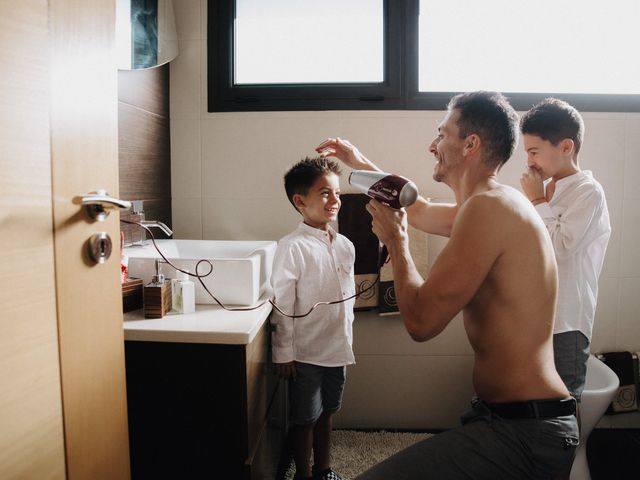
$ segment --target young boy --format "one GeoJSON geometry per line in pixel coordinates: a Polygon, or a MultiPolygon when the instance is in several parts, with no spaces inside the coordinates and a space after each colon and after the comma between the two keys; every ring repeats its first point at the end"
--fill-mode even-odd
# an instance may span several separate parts
{"type": "MultiPolygon", "coordinates": [[[[297,479],[340,480],[339,476],[330,468],[330,436],[332,428],[332,415],[340,409],[347,365],[355,363],[352,346],[353,299],[341,303],[319,306],[308,315],[295,318],[287,317],[273,310],[272,322],[277,326],[272,338],[273,358],[277,374],[291,381],[292,438],[297,479]],[[310,461],[312,448],[314,460],[313,470],[310,461]]],[[[355,289],[353,270],[356,249],[349,240],[332,229],[329,223],[336,220],[340,206],[339,168],[336,162],[321,158],[306,158],[292,167],[285,175],[285,190],[290,201],[303,218],[297,229],[280,240],[274,257],[272,281],[276,304],[285,313],[291,315],[305,315],[317,302],[339,300],[354,295],[355,289]]]]}
{"type": "Polygon", "coordinates": [[[524,192],[545,222],[553,243],[558,267],[558,293],[553,342],[556,368],[572,395],[579,401],[584,388],[587,362],[597,299],[598,281],[611,231],[606,200],[602,186],[594,179],[591,171],[582,171],[578,164],[578,157],[584,134],[584,122],[578,111],[566,102],[556,99],[548,98],[531,109],[520,119],[528,168],[521,178],[521,184],[524,192]]]}

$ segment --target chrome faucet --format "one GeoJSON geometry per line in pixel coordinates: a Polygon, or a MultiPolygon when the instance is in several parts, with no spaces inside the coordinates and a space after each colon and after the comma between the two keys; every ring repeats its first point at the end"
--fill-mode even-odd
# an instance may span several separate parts
{"type": "Polygon", "coordinates": [[[172,230],[164,223],[160,221],[150,221],[142,220],[138,222],[144,226],[149,228],[152,227],[156,227],[163,231],[167,236],[172,236],[173,234],[172,230]]]}

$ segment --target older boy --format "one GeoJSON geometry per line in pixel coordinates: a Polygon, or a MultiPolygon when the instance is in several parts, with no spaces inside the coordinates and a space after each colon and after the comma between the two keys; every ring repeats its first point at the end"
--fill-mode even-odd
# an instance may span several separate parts
{"type": "Polygon", "coordinates": [[[355,248],[349,240],[332,229],[329,223],[336,220],[340,205],[339,169],[336,162],[319,158],[307,158],[294,166],[285,174],[285,190],[290,201],[303,218],[297,229],[280,240],[274,259],[272,282],[276,303],[281,310],[296,317],[292,318],[274,311],[273,319],[277,326],[273,339],[273,359],[278,375],[291,379],[294,460],[296,465],[296,479],[309,478],[327,480],[341,480],[330,467],[330,435],[332,428],[332,415],[340,409],[347,365],[355,363],[352,346],[353,299],[331,305],[323,305],[305,315],[318,301],[330,301],[349,297],[355,293],[353,266],[355,259],[355,248]],[[314,457],[313,471],[310,465],[310,456],[312,448],[314,457]]]}
{"type": "Polygon", "coordinates": [[[557,99],[549,98],[530,109],[522,118],[521,125],[528,169],[522,176],[521,183],[524,192],[534,206],[546,225],[552,240],[558,265],[559,287],[553,339],[555,364],[560,375],[572,395],[579,401],[584,388],[587,362],[598,293],[598,281],[611,231],[606,200],[602,187],[594,178],[591,171],[582,171],[578,165],[578,157],[584,134],[583,120],[577,110],[566,102],[557,99]]]}

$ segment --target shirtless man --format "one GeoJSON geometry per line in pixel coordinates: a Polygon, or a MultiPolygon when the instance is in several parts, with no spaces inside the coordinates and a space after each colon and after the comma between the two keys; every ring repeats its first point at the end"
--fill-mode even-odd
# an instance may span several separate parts
{"type": "MultiPolygon", "coordinates": [[[[373,231],[387,247],[392,258],[396,295],[406,329],[415,341],[425,341],[439,334],[461,309],[467,334],[475,353],[473,382],[477,397],[472,402],[472,410],[462,417],[462,427],[445,432],[396,454],[358,477],[363,480],[384,479],[500,479],[551,478],[571,460],[578,443],[575,404],[554,367],[552,335],[557,289],[557,274],[553,248],[543,223],[533,207],[520,192],[497,181],[497,172],[512,154],[517,142],[518,116],[501,93],[474,92],[454,97],[429,149],[436,159],[433,178],[447,184],[455,193],[456,205],[434,205],[422,199],[407,210],[394,210],[374,200],[366,207],[372,216],[373,231]],[[451,237],[424,280],[417,271],[408,249],[407,216],[411,224],[425,231],[451,237]]],[[[322,155],[336,157],[354,169],[379,169],[348,142],[337,138],[325,140],[316,150],[322,155]]]]}

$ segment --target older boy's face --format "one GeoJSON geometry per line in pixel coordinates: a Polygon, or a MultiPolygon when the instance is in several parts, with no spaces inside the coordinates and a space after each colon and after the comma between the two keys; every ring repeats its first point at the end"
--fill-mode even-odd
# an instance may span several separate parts
{"type": "Polygon", "coordinates": [[[303,216],[305,223],[315,228],[326,230],[328,227],[328,223],[336,220],[341,205],[340,194],[339,177],[333,173],[329,173],[319,177],[310,188],[307,194],[299,196],[301,204],[298,207],[303,216]]]}
{"type": "Polygon", "coordinates": [[[523,137],[524,148],[527,155],[527,166],[539,172],[543,180],[553,177],[558,171],[564,167],[564,159],[562,141],[556,147],[550,142],[536,135],[524,134],[523,137]]]}

